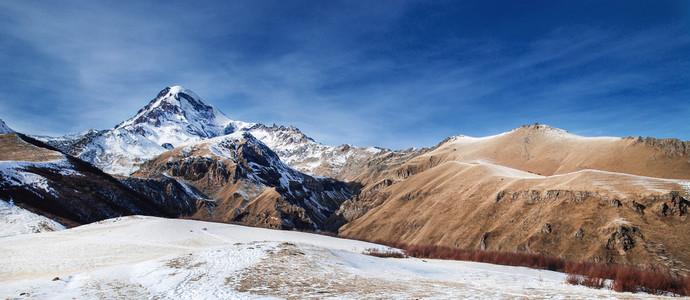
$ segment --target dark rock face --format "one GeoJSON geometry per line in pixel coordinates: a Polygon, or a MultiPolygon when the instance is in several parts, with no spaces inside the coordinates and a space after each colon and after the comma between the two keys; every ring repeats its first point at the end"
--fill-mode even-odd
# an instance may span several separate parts
{"type": "Polygon", "coordinates": [[[672,215],[682,216],[686,215],[688,210],[688,206],[690,205],[690,202],[683,197],[677,192],[673,192],[663,197],[665,201],[662,206],[661,213],[664,216],[674,216],[672,215]]]}
{"type": "Polygon", "coordinates": [[[639,137],[636,139],[636,143],[644,143],[645,145],[653,147],[661,150],[667,155],[671,157],[688,157],[690,153],[690,142],[685,141],[681,141],[677,139],[673,138],[667,139],[660,139],[648,137],[646,138],[639,137]]]}
{"type": "Polygon", "coordinates": [[[488,232],[483,234],[476,248],[479,250],[486,250],[487,248],[487,241],[489,237],[489,233],[488,232]]]}
{"type": "Polygon", "coordinates": [[[611,234],[608,240],[606,245],[606,249],[617,250],[620,255],[625,255],[627,251],[628,251],[635,247],[636,243],[635,239],[632,237],[635,235],[642,235],[636,227],[630,227],[623,225],[619,225],[611,234]]]}
{"type": "Polygon", "coordinates": [[[542,226],[541,231],[543,233],[550,234],[552,231],[552,227],[550,223],[548,222],[542,226]]]}
{"type": "MultiPolygon", "coordinates": [[[[156,98],[157,99],[164,97],[169,93],[170,89],[170,87],[167,87],[165,88],[159,92],[156,98]]],[[[149,106],[148,106],[149,108],[151,107],[149,106]]]]}
{"type": "Polygon", "coordinates": [[[87,159],[94,157],[98,155],[93,148],[91,151],[86,151],[89,145],[95,140],[102,136],[105,131],[100,131],[92,130],[87,133],[79,138],[70,140],[51,140],[46,143],[51,146],[58,149],[62,152],[74,156],[78,156],[87,159]]]}
{"type": "Polygon", "coordinates": [[[170,216],[185,216],[194,214],[201,202],[207,202],[206,197],[200,192],[193,187],[184,187],[182,183],[172,178],[160,176],[153,178],[137,178],[131,177],[122,179],[123,183],[132,189],[138,192],[147,198],[152,200],[161,207],[161,212],[170,216]]]}
{"type": "Polygon", "coordinates": [[[639,213],[642,215],[644,215],[644,211],[646,208],[646,206],[633,200],[632,205],[634,209],[637,213],[639,213]]]}

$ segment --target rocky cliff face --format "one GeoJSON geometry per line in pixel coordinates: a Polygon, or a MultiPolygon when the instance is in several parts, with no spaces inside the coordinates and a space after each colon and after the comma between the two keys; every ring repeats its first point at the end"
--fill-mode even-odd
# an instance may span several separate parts
{"type": "Polygon", "coordinates": [[[635,144],[642,144],[661,150],[667,156],[673,158],[684,158],[690,160],[690,143],[685,141],[681,141],[677,139],[673,138],[667,139],[659,139],[648,137],[646,138],[639,137],[635,138],[626,138],[629,139],[634,139],[635,144]]]}
{"type": "Polygon", "coordinates": [[[129,177],[121,179],[124,184],[144,197],[151,200],[159,205],[163,214],[178,217],[194,215],[200,207],[205,207],[210,200],[204,195],[193,187],[185,184],[173,178],[160,175],[146,178],[129,177]]]}

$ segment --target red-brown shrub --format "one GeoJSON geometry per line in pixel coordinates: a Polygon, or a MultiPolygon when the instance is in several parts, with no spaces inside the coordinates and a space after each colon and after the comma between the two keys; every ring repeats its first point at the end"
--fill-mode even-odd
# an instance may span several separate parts
{"type": "Polygon", "coordinates": [[[662,294],[671,293],[683,296],[689,295],[690,288],[690,280],[686,277],[675,277],[669,273],[658,270],[613,264],[593,263],[568,263],[566,266],[566,272],[570,275],[565,279],[568,283],[588,286],[598,288],[604,287],[606,279],[613,279],[612,289],[619,292],[638,292],[640,291],[652,294],[662,294]],[[581,280],[574,280],[574,278],[581,275],[581,280]]]}
{"type": "Polygon", "coordinates": [[[584,277],[581,284],[582,285],[586,286],[591,288],[600,289],[606,286],[606,280],[605,278],[597,277],[592,277],[582,276],[584,277]]]}
{"type": "Polygon", "coordinates": [[[629,267],[621,267],[616,274],[614,280],[613,285],[613,289],[618,292],[637,292],[637,284],[639,280],[636,273],[633,268],[629,267]]]}
{"type": "Polygon", "coordinates": [[[496,251],[470,250],[464,249],[430,245],[399,245],[409,256],[421,258],[461,260],[515,266],[521,266],[540,269],[545,269],[557,271],[564,271],[566,262],[563,259],[556,257],[543,254],[533,253],[521,253],[496,251]]]}
{"type": "Polygon", "coordinates": [[[567,273],[566,282],[596,288],[606,287],[606,280],[612,280],[612,285],[608,287],[619,292],[637,292],[641,291],[653,294],[663,294],[670,293],[682,296],[690,295],[690,277],[676,277],[663,271],[622,265],[590,262],[570,262],[558,257],[537,253],[527,253],[473,250],[430,245],[409,245],[401,243],[393,243],[379,240],[374,242],[401,249],[409,256],[420,258],[460,260],[515,266],[522,266],[531,268],[552,270],[567,273]]]}
{"type": "Polygon", "coordinates": [[[568,274],[566,278],[566,282],[573,285],[583,285],[584,281],[584,276],[580,275],[572,274],[568,274]]]}

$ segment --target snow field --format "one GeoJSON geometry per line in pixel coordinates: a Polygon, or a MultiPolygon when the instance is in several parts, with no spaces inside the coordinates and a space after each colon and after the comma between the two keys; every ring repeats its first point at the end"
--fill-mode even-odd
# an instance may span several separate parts
{"type": "Polygon", "coordinates": [[[48,218],[31,212],[13,204],[0,200],[0,237],[12,236],[16,235],[52,231],[65,230],[64,226],[48,218]]]}
{"type": "Polygon", "coordinates": [[[384,246],[369,243],[291,231],[280,231],[225,224],[185,220],[135,216],[108,220],[63,231],[0,238],[0,251],[5,259],[0,267],[0,298],[22,298],[26,297],[60,299],[84,298],[131,299],[241,299],[274,298],[402,299],[423,298],[451,299],[460,298],[504,299],[511,298],[604,298],[649,298],[649,295],[620,294],[607,290],[596,290],[565,284],[565,274],[554,272],[469,262],[413,259],[384,259],[360,254],[368,248],[389,249],[384,246]]]}

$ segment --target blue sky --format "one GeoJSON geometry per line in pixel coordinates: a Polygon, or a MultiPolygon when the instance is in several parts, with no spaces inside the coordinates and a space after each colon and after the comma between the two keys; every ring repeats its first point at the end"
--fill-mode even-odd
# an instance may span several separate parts
{"type": "Polygon", "coordinates": [[[296,126],[319,142],[332,145],[346,143],[398,148],[431,146],[452,135],[486,136],[503,132],[525,124],[543,123],[585,136],[644,136],[690,138],[690,1],[623,1],[167,1],[125,4],[121,1],[1,1],[0,11],[0,115],[13,129],[31,134],[58,135],[90,129],[110,128],[133,115],[166,86],[182,84],[235,120],[296,126]]]}

